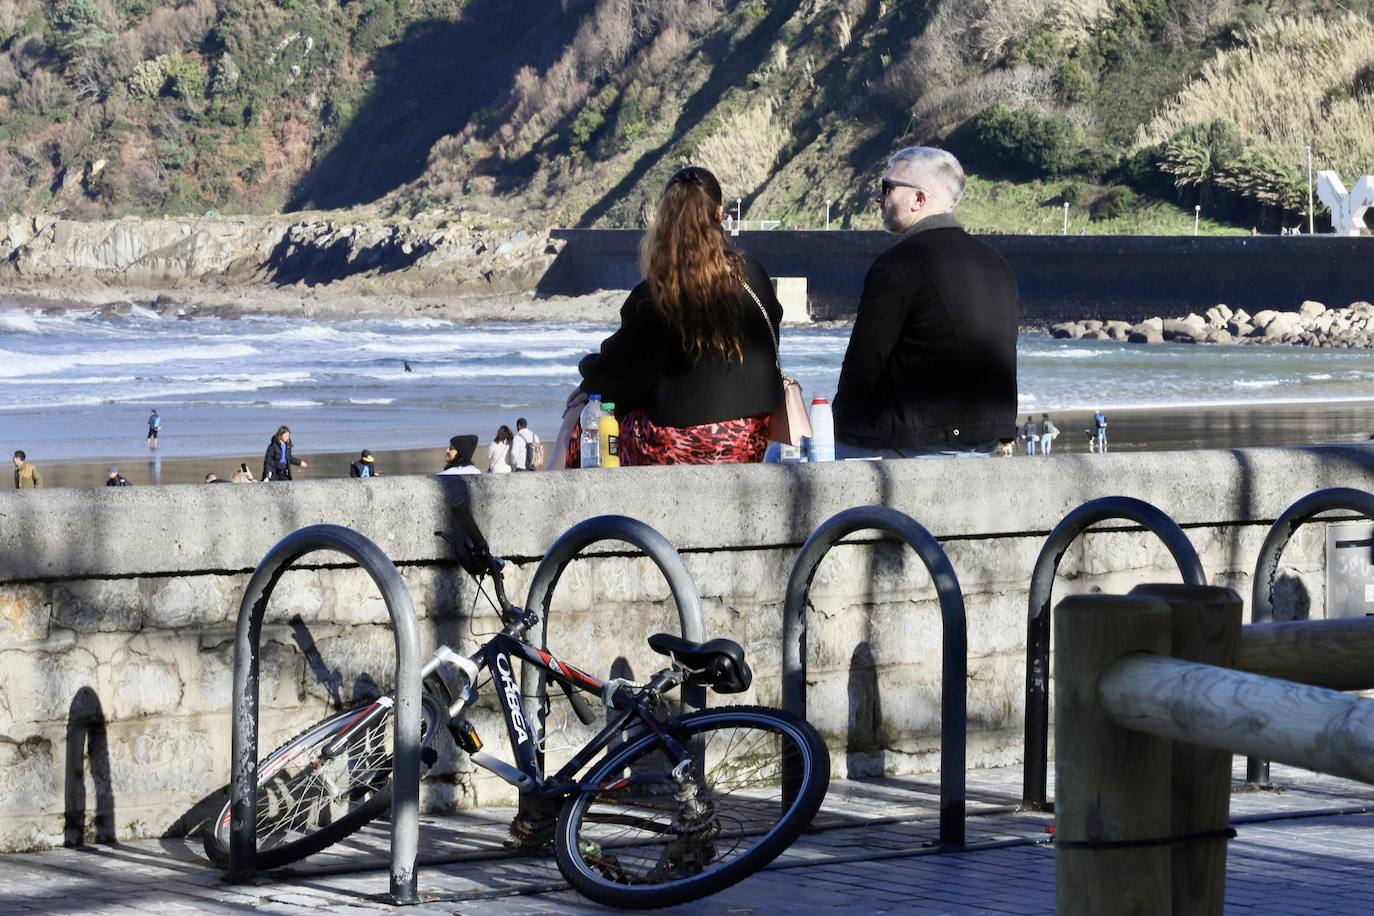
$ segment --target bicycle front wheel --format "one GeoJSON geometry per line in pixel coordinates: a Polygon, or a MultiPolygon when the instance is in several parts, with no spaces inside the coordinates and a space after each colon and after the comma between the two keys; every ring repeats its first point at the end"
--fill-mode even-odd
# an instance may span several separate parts
{"type": "Polygon", "coordinates": [[[685,767],[674,761],[657,735],[644,735],[609,753],[562,807],[555,835],[557,862],[564,877],[583,895],[607,906],[642,909],[669,906],[696,900],[730,886],[771,862],[803,832],[821,805],[829,784],[830,758],[820,735],[808,722],[781,710],[743,705],[688,714],[668,730],[689,752],[685,767]]]}
{"type": "MultiPolygon", "coordinates": [[[[277,868],[313,854],[350,835],[389,809],[391,800],[393,707],[380,700],[360,704],[313,725],[262,759],[258,764],[256,822],[258,869],[277,868]]],[[[230,803],[226,803],[216,819],[207,826],[203,845],[210,860],[221,867],[229,866],[230,803]]],[[[432,743],[439,714],[432,699],[422,699],[422,748],[432,743]]]]}

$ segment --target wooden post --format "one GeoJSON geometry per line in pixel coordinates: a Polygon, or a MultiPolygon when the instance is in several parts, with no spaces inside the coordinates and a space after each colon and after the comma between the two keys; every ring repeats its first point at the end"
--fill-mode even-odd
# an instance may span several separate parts
{"type": "MultiPolygon", "coordinates": [[[[1132,590],[1131,594],[1161,599],[1169,604],[1172,617],[1172,657],[1223,667],[1233,667],[1241,637],[1243,601],[1231,588],[1178,585],[1143,585],[1132,590]]],[[[1176,741],[1172,750],[1171,777],[1171,834],[1176,837],[1224,831],[1228,827],[1232,752],[1176,741]]],[[[1171,850],[1173,912],[1179,914],[1222,914],[1224,905],[1227,840],[1221,836],[1173,843],[1171,850]]]]}
{"type": "Polygon", "coordinates": [[[1084,595],[1066,598],[1054,609],[1055,677],[1056,906],[1058,914],[1167,913],[1170,906],[1171,866],[1169,845],[1112,848],[1114,842],[1161,839],[1170,835],[1170,742],[1119,726],[1106,715],[1098,700],[1098,681],[1103,670],[1123,654],[1139,652],[1167,655],[1170,650],[1171,610],[1162,600],[1147,597],[1084,595]]]}

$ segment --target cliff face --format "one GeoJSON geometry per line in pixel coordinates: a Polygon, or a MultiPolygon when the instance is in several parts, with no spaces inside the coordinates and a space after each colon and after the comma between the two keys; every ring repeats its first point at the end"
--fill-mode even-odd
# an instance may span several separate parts
{"type": "Polygon", "coordinates": [[[21,290],[47,282],[86,281],[115,288],[161,289],[186,284],[259,284],[278,287],[310,288],[327,284],[339,292],[372,292],[374,287],[402,295],[500,293],[532,289],[560,247],[545,235],[516,230],[483,230],[435,219],[397,224],[376,220],[352,222],[317,217],[294,221],[288,218],[216,217],[79,221],[47,216],[10,217],[0,230],[0,285],[21,290]]]}

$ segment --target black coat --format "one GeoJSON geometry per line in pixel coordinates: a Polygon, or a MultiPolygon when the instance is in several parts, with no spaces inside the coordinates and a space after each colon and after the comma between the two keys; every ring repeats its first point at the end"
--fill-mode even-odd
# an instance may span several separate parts
{"type": "Polygon", "coordinates": [[[651,421],[662,426],[685,427],[770,413],[783,401],[774,347],[782,313],[765,268],[745,255],[745,276],[769,315],[767,324],[755,301],[741,288],[735,300],[744,354],[743,364],[711,354],[694,360],[686,350],[679,334],[660,314],[652,301],[647,280],[634,287],[621,311],[621,328],[601,344],[600,352],[587,355],[579,364],[582,391],[601,394],[603,402],[614,401],[618,413],[643,408],[651,421]]]}
{"type": "Polygon", "coordinates": [[[1020,306],[1015,279],[1007,262],[990,246],[967,233],[951,216],[934,216],[929,228],[909,233],[877,258],[865,277],[864,290],[842,368],[834,408],[836,439],[868,448],[966,447],[1014,436],[1017,402],[1016,343],[1020,306]]]}
{"type": "Polygon", "coordinates": [[[262,480],[292,480],[291,466],[300,466],[301,460],[295,457],[290,443],[285,443],[285,459],[283,460],[281,448],[283,444],[278,442],[275,437],[270,442],[265,454],[262,473],[262,480]]]}

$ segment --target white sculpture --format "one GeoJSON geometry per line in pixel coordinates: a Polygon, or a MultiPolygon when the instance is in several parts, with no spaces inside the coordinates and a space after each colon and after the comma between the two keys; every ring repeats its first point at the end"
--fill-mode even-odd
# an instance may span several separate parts
{"type": "Polygon", "coordinates": [[[1349,193],[1335,171],[1319,171],[1318,176],[1318,197],[1331,210],[1334,233],[1339,236],[1361,236],[1365,227],[1364,212],[1374,204],[1374,176],[1367,175],[1360,178],[1349,193]]]}

